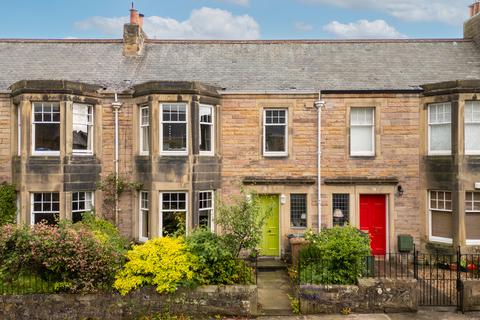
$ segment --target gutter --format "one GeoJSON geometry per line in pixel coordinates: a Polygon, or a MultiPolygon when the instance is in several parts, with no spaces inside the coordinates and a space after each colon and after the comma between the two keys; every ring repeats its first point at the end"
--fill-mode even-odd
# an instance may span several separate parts
{"type": "Polygon", "coordinates": [[[325,101],[322,100],[322,93],[320,90],[318,93],[318,100],[314,102],[314,106],[317,111],[317,213],[318,229],[318,233],[322,232],[321,231],[322,219],[322,204],[321,197],[322,193],[321,184],[322,183],[321,176],[321,158],[322,154],[321,145],[322,121],[322,109],[325,105],[325,101]]]}
{"type": "Polygon", "coordinates": [[[118,226],[119,216],[119,204],[118,194],[119,172],[119,111],[122,105],[122,103],[118,101],[118,96],[116,92],[114,94],[115,97],[112,106],[114,112],[115,118],[115,131],[114,135],[115,153],[114,164],[115,162],[115,189],[116,187],[115,194],[115,225],[118,226]]]}

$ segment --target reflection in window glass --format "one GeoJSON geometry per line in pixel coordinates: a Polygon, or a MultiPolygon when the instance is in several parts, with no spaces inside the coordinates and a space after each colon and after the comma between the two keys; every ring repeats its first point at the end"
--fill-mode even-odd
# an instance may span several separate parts
{"type": "Polygon", "coordinates": [[[31,223],[36,224],[42,222],[53,225],[57,223],[59,218],[59,193],[34,193],[31,195],[32,207],[32,219],[31,223]]]}
{"type": "Polygon", "coordinates": [[[74,153],[93,153],[93,108],[91,105],[81,104],[73,104],[73,123],[72,121],[73,131],[72,148],[74,153]]]}

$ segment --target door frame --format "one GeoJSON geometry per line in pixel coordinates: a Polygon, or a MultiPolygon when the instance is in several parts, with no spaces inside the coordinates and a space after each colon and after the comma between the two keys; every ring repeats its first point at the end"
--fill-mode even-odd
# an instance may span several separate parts
{"type": "Polygon", "coordinates": [[[385,235],[385,252],[386,254],[390,252],[391,252],[390,248],[390,213],[389,198],[390,194],[380,193],[371,193],[359,192],[358,195],[358,199],[356,202],[356,206],[358,209],[358,220],[357,218],[358,223],[357,224],[358,228],[360,228],[360,218],[361,220],[360,204],[361,196],[364,195],[373,195],[384,196],[385,206],[385,226],[386,230],[385,235]]]}
{"type": "MultiPolygon", "coordinates": [[[[269,255],[265,257],[279,257],[281,256],[282,242],[282,236],[281,230],[282,220],[282,215],[281,213],[282,211],[281,194],[277,193],[259,193],[256,195],[260,197],[263,196],[276,196],[278,201],[278,223],[277,227],[278,233],[277,238],[278,236],[278,245],[277,254],[275,255],[269,255]]],[[[263,234],[262,236],[262,241],[263,239],[263,234]]]]}

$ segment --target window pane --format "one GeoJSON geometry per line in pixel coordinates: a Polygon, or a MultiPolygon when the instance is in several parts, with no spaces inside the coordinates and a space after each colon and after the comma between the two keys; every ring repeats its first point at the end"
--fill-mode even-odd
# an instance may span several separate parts
{"type": "Polygon", "coordinates": [[[349,222],[349,194],[333,194],[332,197],[332,206],[333,224],[334,226],[338,225],[342,226],[349,222]],[[338,217],[334,216],[336,215],[340,215],[338,217]],[[344,217],[339,217],[342,216],[344,217]]]}
{"type": "Polygon", "coordinates": [[[144,126],[146,127],[142,127],[142,151],[148,152],[149,150],[149,149],[150,131],[148,126],[144,126]]]}
{"type": "Polygon", "coordinates": [[[353,126],[350,131],[351,137],[351,147],[350,145],[351,150],[351,154],[373,154],[373,147],[372,126],[363,126],[359,127],[353,126]]]}
{"type": "Polygon", "coordinates": [[[451,124],[442,124],[440,125],[430,125],[430,151],[451,151],[451,124]]]}
{"type": "Polygon", "coordinates": [[[35,213],[34,216],[34,223],[36,224],[42,222],[46,223],[50,225],[54,225],[57,223],[58,219],[58,213],[35,213]]]}
{"type": "Polygon", "coordinates": [[[163,123],[163,150],[168,151],[186,151],[186,141],[187,137],[186,130],[186,123],[163,123]]]}
{"type": "Polygon", "coordinates": [[[466,122],[465,127],[465,150],[466,152],[471,151],[480,151],[480,123],[472,124],[467,124],[466,122]]]}
{"type": "Polygon", "coordinates": [[[265,148],[267,152],[285,152],[285,131],[286,127],[283,125],[276,126],[265,126],[265,140],[266,148],[265,148]]]}
{"type": "Polygon", "coordinates": [[[35,151],[60,151],[60,124],[56,123],[48,124],[40,123],[35,124],[35,151]]]}
{"type": "Polygon", "coordinates": [[[465,222],[466,231],[466,235],[467,239],[472,240],[480,240],[480,213],[466,213],[465,222]]]}
{"type": "Polygon", "coordinates": [[[212,123],[212,107],[209,107],[201,106],[199,111],[200,115],[200,122],[205,123],[212,123]]]}
{"type": "Polygon", "coordinates": [[[142,232],[141,236],[145,238],[148,238],[149,230],[149,217],[148,210],[142,210],[142,222],[141,220],[142,226],[142,232]]]}
{"type": "Polygon", "coordinates": [[[211,210],[200,210],[199,213],[199,226],[202,227],[209,229],[211,229],[211,222],[210,224],[211,219],[210,218],[211,214],[211,210]]]}
{"type": "Polygon", "coordinates": [[[452,239],[452,213],[448,212],[432,211],[432,236],[439,237],[447,238],[452,239]]]}
{"type": "Polygon", "coordinates": [[[184,212],[163,212],[162,215],[162,224],[163,228],[162,231],[162,235],[165,236],[172,235],[181,230],[181,231],[185,230],[186,224],[186,213],[184,212]]]}
{"type": "Polygon", "coordinates": [[[207,124],[201,124],[200,127],[200,133],[201,137],[200,142],[200,151],[211,151],[212,149],[212,143],[211,139],[212,135],[212,126],[207,124]]]}
{"type": "Polygon", "coordinates": [[[290,213],[291,227],[307,227],[307,194],[290,194],[290,213]]]}
{"type": "Polygon", "coordinates": [[[350,121],[351,125],[373,125],[373,117],[374,109],[372,108],[351,108],[350,113],[350,121]]]}

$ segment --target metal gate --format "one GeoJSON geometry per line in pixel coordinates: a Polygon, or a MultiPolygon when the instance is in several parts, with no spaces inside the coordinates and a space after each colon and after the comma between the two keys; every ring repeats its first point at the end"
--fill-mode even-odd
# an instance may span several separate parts
{"type": "Polygon", "coordinates": [[[453,255],[425,254],[421,254],[415,251],[414,262],[414,277],[417,279],[419,288],[419,305],[424,306],[459,306],[460,298],[459,296],[461,283],[460,264],[457,262],[461,261],[459,252],[453,255]]]}
{"type": "Polygon", "coordinates": [[[417,280],[419,285],[419,305],[424,306],[456,306],[458,310],[463,311],[463,281],[473,279],[477,280],[480,279],[480,254],[462,254],[459,246],[454,254],[421,254],[417,251],[414,251],[414,276],[417,280]]]}

